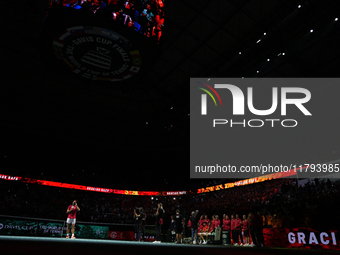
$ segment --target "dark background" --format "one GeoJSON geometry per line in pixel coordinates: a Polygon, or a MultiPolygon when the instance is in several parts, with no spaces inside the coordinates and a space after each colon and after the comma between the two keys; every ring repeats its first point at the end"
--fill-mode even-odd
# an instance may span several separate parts
{"type": "MultiPolygon", "coordinates": [[[[1,0],[0,25],[2,33],[1,50],[0,122],[1,128],[0,143],[1,173],[36,178],[111,188],[141,190],[181,190],[198,188],[210,184],[206,180],[189,180],[189,77],[338,77],[340,64],[339,57],[340,48],[339,25],[336,21],[338,1],[294,1],[290,0],[252,1],[223,0],[217,1],[189,1],[185,0],[165,1],[165,27],[162,40],[163,51],[146,77],[128,87],[114,85],[86,84],[80,80],[51,71],[47,72],[41,59],[41,28],[48,1],[44,0],[8,1],[1,0]]],[[[332,143],[332,149],[325,145],[317,156],[324,157],[324,148],[334,152],[338,147],[332,143]]]]}

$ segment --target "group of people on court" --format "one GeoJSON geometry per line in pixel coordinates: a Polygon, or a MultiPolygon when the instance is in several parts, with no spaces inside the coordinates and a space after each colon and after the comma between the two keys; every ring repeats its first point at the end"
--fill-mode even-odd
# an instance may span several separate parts
{"type": "MultiPolygon", "coordinates": [[[[68,215],[66,222],[67,223],[66,238],[70,238],[69,234],[71,229],[72,234],[71,239],[75,239],[76,238],[74,232],[75,232],[76,216],[77,212],[81,209],[78,207],[77,200],[74,200],[71,205],[69,205],[66,212],[68,215]]],[[[143,207],[135,209],[134,210],[135,226],[136,240],[140,241],[142,237],[141,233],[145,233],[145,223],[146,215],[144,212],[143,207]]],[[[158,206],[156,212],[154,216],[156,220],[155,225],[156,231],[156,235],[154,243],[160,243],[161,241],[161,227],[163,224],[163,217],[164,211],[162,203],[158,203],[158,206]]]]}
{"type": "MultiPolygon", "coordinates": [[[[218,215],[213,215],[211,221],[207,215],[201,215],[200,219],[198,219],[198,210],[195,211],[192,211],[188,221],[188,227],[191,228],[191,244],[207,244],[208,236],[215,233],[216,228],[221,228],[226,235],[227,245],[232,244],[236,246],[264,246],[262,228],[263,217],[259,211],[257,214],[249,213],[248,216],[243,215],[242,219],[237,214],[229,216],[223,213],[222,223],[218,215]],[[249,236],[251,236],[252,243],[251,245],[249,236]]],[[[142,207],[134,209],[135,227],[136,241],[144,240],[146,216],[142,207]]],[[[67,232],[66,238],[70,238],[69,234],[71,229],[72,239],[76,238],[74,234],[76,219],[76,214],[80,209],[77,204],[77,200],[74,200],[70,206],[68,207],[66,212],[68,215],[66,223],[67,223],[67,232]]],[[[183,225],[185,219],[178,208],[175,215],[171,217],[171,223],[174,229],[171,232],[176,235],[176,244],[181,244],[183,237],[183,225]]],[[[158,203],[156,211],[154,215],[155,221],[155,226],[156,234],[154,243],[161,243],[161,228],[163,224],[163,219],[165,211],[162,203],[158,203]]]]}
{"type": "Polygon", "coordinates": [[[207,244],[208,236],[217,234],[216,231],[217,228],[221,228],[222,233],[226,235],[226,241],[225,245],[246,246],[264,246],[262,228],[262,219],[260,211],[256,214],[250,213],[248,215],[243,215],[242,220],[237,214],[229,216],[223,213],[223,218],[221,223],[218,215],[213,215],[211,221],[207,215],[201,215],[200,219],[197,221],[196,213],[192,212],[188,225],[191,229],[192,234],[191,239],[191,244],[207,244]],[[252,245],[251,243],[249,236],[251,236],[252,245]]]}
{"type": "MultiPolygon", "coordinates": [[[[191,212],[187,225],[191,230],[191,240],[190,244],[208,244],[208,236],[218,234],[216,230],[218,227],[226,236],[226,241],[225,245],[246,246],[264,246],[263,233],[263,217],[261,213],[250,213],[248,215],[243,215],[242,219],[237,214],[229,216],[223,213],[222,223],[218,215],[213,215],[211,221],[207,215],[202,215],[198,220],[198,210],[191,212]]],[[[181,244],[183,237],[183,227],[185,219],[178,209],[176,211],[176,215],[172,216],[170,225],[169,232],[176,237],[176,244],[181,244]]]]}

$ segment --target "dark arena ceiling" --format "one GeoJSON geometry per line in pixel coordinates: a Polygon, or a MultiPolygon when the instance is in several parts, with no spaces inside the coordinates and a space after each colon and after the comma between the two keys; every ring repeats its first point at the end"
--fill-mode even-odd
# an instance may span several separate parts
{"type": "Polygon", "coordinates": [[[92,84],[86,83],[72,76],[66,76],[52,70],[46,70],[41,59],[41,27],[48,4],[48,0],[29,0],[17,1],[1,0],[1,85],[0,90],[1,120],[1,173],[52,179],[67,182],[73,173],[75,183],[89,185],[99,185],[112,188],[169,189],[187,189],[194,186],[194,181],[189,182],[189,77],[339,77],[340,47],[339,22],[335,20],[340,15],[338,1],[322,0],[297,1],[293,0],[165,0],[165,25],[162,37],[162,52],[155,64],[144,78],[127,86],[92,84]]]}

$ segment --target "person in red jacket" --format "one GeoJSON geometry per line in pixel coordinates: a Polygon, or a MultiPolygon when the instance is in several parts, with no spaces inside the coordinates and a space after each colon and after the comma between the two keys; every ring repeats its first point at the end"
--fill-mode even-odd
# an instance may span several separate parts
{"type": "Polygon", "coordinates": [[[203,227],[201,228],[199,233],[198,234],[199,238],[200,236],[200,244],[203,243],[201,244],[205,244],[207,243],[205,239],[204,240],[204,236],[207,236],[209,229],[209,228],[206,222],[203,222],[203,227]]]}
{"type": "Polygon", "coordinates": [[[203,237],[203,243],[201,244],[207,244],[207,242],[209,234],[213,233],[214,229],[214,227],[212,225],[212,221],[210,221],[206,226],[206,228],[203,228],[202,239],[203,237]],[[204,237],[205,235],[206,239],[204,241],[204,237]]]}
{"type": "Polygon", "coordinates": [[[71,224],[72,226],[71,232],[72,234],[72,239],[75,239],[74,232],[75,231],[76,215],[77,211],[80,211],[80,209],[77,204],[77,200],[75,200],[71,203],[73,204],[69,206],[66,212],[68,215],[67,222],[66,220],[67,226],[67,233],[66,238],[69,238],[70,226],[71,224]]]}
{"type": "Polygon", "coordinates": [[[213,221],[209,222],[212,223],[212,227],[213,231],[211,232],[215,232],[215,229],[218,227],[220,227],[220,222],[219,217],[218,215],[214,215],[213,217],[213,221]]]}
{"type": "Polygon", "coordinates": [[[201,233],[202,233],[203,228],[203,224],[202,226],[198,223],[197,222],[198,226],[198,234],[201,233]]]}
{"type": "Polygon", "coordinates": [[[236,247],[238,244],[238,236],[236,230],[236,217],[235,219],[233,215],[231,215],[231,227],[232,237],[233,243],[236,247]]]}
{"type": "Polygon", "coordinates": [[[208,215],[205,215],[204,222],[206,222],[207,225],[210,221],[208,218],[208,215]]]}
{"type": "Polygon", "coordinates": [[[223,214],[222,219],[222,228],[224,231],[224,225],[226,218],[227,215],[225,214],[223,214]]]}
{"type": "MultiPolygon", "coordinates": [[[[197,240],[198,238],[199,237],[200,237],[200,233],[202,233],[203,229],[203,225],[202,227],[198,221],[197,226],[197,240]]],[[[198,239],[196,243],[196,244],[200,244],[201,239],[201,237],[199,242],[198,239]]]]}
{"type": "Polygon", "coordinates": [[[201,229],[203,226],[204,219],[202,218],[204,217],[202,214],[199,221],[200,227],[201,229]]]}
{"type": "Polygon", "coordinates": [[[215,221],[216,223],[215,215],[212,215],[212,218],[210,222],[213,228],[215,228],[215,221]]]}
{"type": "Polygon", "coordinates": [[[245,246],[249,246],[249,223],[247,219],[246,215],[243,215],[242,228],[246,241],[247,242],[243,245],[245,246]]]}
{"type": "Polygon", "coordinates": [[[241,246],[243,242],[242,241],[241,225],[241,221],[242,223],[241,219],[240,219],[238,214],[236,214],[235,217],[236,218],[235,221],[235,226],[236,234],[235,238],[237,239],[233,239],[236,241],[234,242],[238,244],[237,245],[239,244],[239,235],[241,238],[241,246]]]}
{"type": "Polygon", "coordinates": [[[223,217],[223,231],[225,231],[227,236],[227,241],[225,245],[230,245],[230,234],[231,224],[231,220],[230,220],[228,215],[224,214],[223,217]]]}
{"type": "Polygon", "coordinates": [[[191,230],[192,227],[191,222],[191,221],[190,218],[187,224],[187,227],[191,230]]]}
{"type": "Polygon", "coordinates": [[[208,229],[208,233],[205,235],[207,236],[212,233],[213,233],[215,229],[212,224],[212,222],[209,222],[208,226],[209,228],[208,229]]]}

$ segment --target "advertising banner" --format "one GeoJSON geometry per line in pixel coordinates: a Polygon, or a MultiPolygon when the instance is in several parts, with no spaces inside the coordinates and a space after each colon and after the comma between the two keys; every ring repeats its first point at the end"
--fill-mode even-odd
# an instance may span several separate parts
{"type": "Polygon", "coordinates": [[[0,235],[27,235],[27,236],[31,235],[35,235],[37,231],[37,222],[25,220],[16,220],[0,218],[0,235]]]}
{"type": "MultiPolygon", "coordinates": [[[[132,241],[136,240],[136,235],[132,229],[131,228],[127,229],[127,227],[119,226],[118,226],[113,229],[109,231],[108,238],[110,239],[119,240],[123,240],[132,241]]],[[[154,226],[148,225],[146,226],[145,227],[145,233],[142,233],[143,237],[142,240],[149,242],[154,241],[156,233],[155,228],[154,226]]]]}
{"type": "MultiPolygon", "coordinates": [[[[57,237],[62,235],[66,235],[66,225],[62,222],[52,222],[40,220],[20,220],[9,218],[0,218],[0,234],[5,235],[16,235],[23,236],[21,235],[32,236],[40,236],[57,237]]],[[[109,231],[109,226],[101,226],[86,224],[76,224],[75,229],[75,235],[80,238],[97,238],[106,239],[108,235],[109,231]]]]}
{"type": "Polygon", "coordinates": [[[108,235],[109,229],[109,227],[107,226],[86,225],[80,224],[76,224],[75,229],[75,235],[80,238],[85,238],[106,239],[108,235]]]}
{"type": "Polygon", "coordinates": [[[134,239],[134,231],[109,231],[108,238],[111,239],[118,240],[122,240],[133,241],[134,239]]]}
{"type": "Polygon", "coordinates": [[[319,231],[309,228],[301,227],[303,228],[265,228],[263,231],[265,243],[266,247],[285,247],[290,248],[313,249],[338,250],[340,250],[339,238],[339,234],[337,230],[319,231]]]}
{"type": "Polygon", "coordinates": [[[62,222],[38,222],[37,223],[38,226],[36,234],[40,236],[56,237],[58,236],[60,237],[62,233],[66,233],[66,223],[64,227],[62,222]]]}

